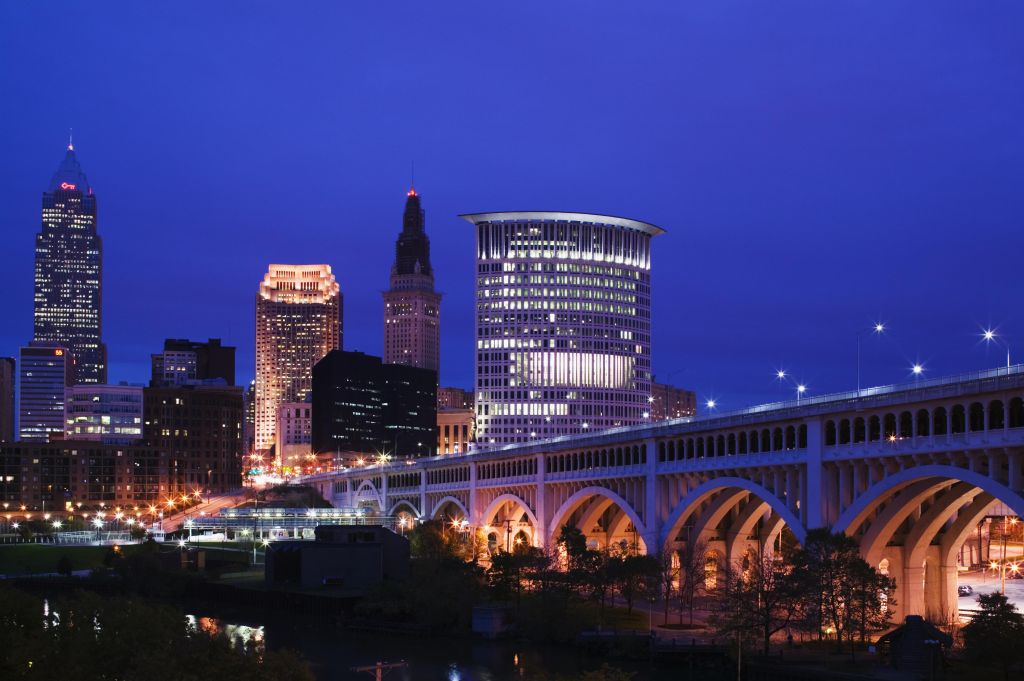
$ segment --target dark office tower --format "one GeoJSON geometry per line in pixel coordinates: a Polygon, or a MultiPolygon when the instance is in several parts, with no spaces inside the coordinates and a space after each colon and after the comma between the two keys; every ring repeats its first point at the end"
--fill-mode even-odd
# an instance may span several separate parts
{"type": "Polygon", "coordinates": [[[434,454],[436,435],[436,373],[430,370],[400,365],[382,364],[380,358],[357,352],[332,351],[314,366],[312,382],[312,437],[313,451],[319,454],[333,453],[337,455],[386,453],[399,458],[434,454]]]}
{"type": "Polygon", "coordinates": [[[14,435],[15,375],[15,359],[10,357],[0,357],[0,442],[14,442],[14,435]]]}
{"type": "Polygon", "coordinates": [[[96,199],[74,152],[73,145],[69,143],[66,154],[42,199],[42,228],[36,239],[34,306],[34,341],[57,344],[69,349],[75,359],[74,378],[76,383],[107,383],[106,348],[102,341],[102,243],[97,231],[96,199]]]}
{"type": "Polygon", "coordinates": [[[194,384],[161,388],[152,387],[143,389],[144,421],[143,432],[146,444],[159,450],[167,463],[168,489],[171,494],[193,493],[198,490],[221,494],[241,486],[242,455],[243,397],[241,387],[194,384]]]}
{"type": "Polygon", "coordinates": [[[430,243],[425,231],[425,221],[419,195],[413,187],[408,192],[403,221],[403,228],[397,240],[395,258],[390,277],[390,289],[383,294],[385,303],[384,362],[440,371],[440,309],[441,295],[434,290],[434,279],[430,259],[430,243]]]}
{"type": "Polygon", "coordinates": [[[425,456],[435,454],[436,445],[437,401],[437,373],[432,370],[400,365],[384,364],[382,368],[383,389],[382,394],[385,449],[401,456],[425,456]]]}
{"type": "Polygon", "coordinates": [[[186,384],[190,382],[222,379],[226,385],[235,385],[235,347],[222,345],[221,339],[210,339],[206,342],[200,342],[183,339],[165,339],[163,352],[151,355],[152,363],[151,387],[166,387],[186,384]]]}
{"type": "Polygon", "coordinates": [[[362,353],[332,350],[312,368],[312,398],[313,414],[312,435],[313,453],[372,453],[380,450],[383,430],[382,422],[383,416],[380,376],[381,359],[362,353]]]}

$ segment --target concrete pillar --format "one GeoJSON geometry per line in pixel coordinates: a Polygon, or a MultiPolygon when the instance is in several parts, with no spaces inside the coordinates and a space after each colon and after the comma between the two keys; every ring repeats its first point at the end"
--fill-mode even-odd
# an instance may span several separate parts
{"type": "Polygon", "coordinates": [[[470,524],[474,526],[479,526],[482,521],[482,515],[483,509],[478,508],[477,501],[477,464],[474,460],[469,463],[470,476],[469,481],[469,504],[470,524]]]}
{"type": "Polygon", "coordinates": [[[959,615],[958,572],[956,565],[942,565],[937,567],[938,588],[940,592],[939,615],[939,622],[946,623],[956,621],[959,615]]]}
{"type": "Polygon", "coordinates": [[[657,506],[659,490],[657,482],[656,468],[657,464],[657,453],[655,440],[649,438],[644,444],[646,450],[643,519],[646,530],[644,537],[644,541],[650,553],[655,556],[660,550],[658,543],[658,538],[660,527],[657,511],[657,506]]]}
{"type": "Polygon", "coordinates": [[[804,480],[804,487],[802,491],[802,518],[807,528],[811,529],[824,526],[827,513],[823,503],[826,496],[822,489],[824,482],[822,463],[822,446],[821,419],[806,421],[807,432],[806,469],[804,480]]]}
{"type": "Polygon", "coordinates": [[[381,516],[385,516],[388,512],[390,508],[388,493],[388,474],[386,466],[382,466],[381,477],[380,501],[381,505],[381,516]]]}
{"type": "Polygon", "coordinates": [[[548,524],[549,524],[546,482],[546,471],[545,464],[546,458],[544,454],[537,454],[536,459],[537,465],[535,513],[539,527],[535,528],[534,537],[534,545],[540,548],[546,548],[546,535],[548,524]]]}
{"type": "Polygon", "coordinates": [[[924,590],[925,570],[923,565],[912,566],[904,565],[903,570],[903,580],[899,585],[897,599],[902,605],[903,615],[927,615],[924,590]]]}
{"type": "Polygon", "coordinates": [[[421,516],[421,519],[428,519],[430,516],[430,509],[427,508],[427,495],[426,491],[427,485],[427,472],[424,468],[420,473],[419,495],[420,499],[419,508],[421,516]]]}
{"type": "Polygon", "coordinates": [[[800,517],[801,513],[798,508],[799,494],[799,486],[800,472],[799,468],[793,467],[787,469],[786,474],[787,489],[786,491],[787,497],[786,499],[787,507],[800,517]]]}

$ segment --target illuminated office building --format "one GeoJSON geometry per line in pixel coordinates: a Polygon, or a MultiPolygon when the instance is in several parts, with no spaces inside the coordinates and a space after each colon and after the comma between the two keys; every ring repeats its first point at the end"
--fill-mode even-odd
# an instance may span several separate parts
{"type": "Polygon", "coordinates": [[[256,299],[256,346],[255,451],[266,452],[275,444],[277,412],[282,403],[306,401],[310,394],[313,366],[332,350],[340,348],[342,335],[341,324],[342,294],[329,265],[281,265],[273,264],[261,282],[256,299]]]}
{"type": "Polygon", "coordinates": [[[52,438],[63,439],[65,428],[65,400],[66,390],[73,382],[74,363],[70,351],[66,348],[55,344],[33,341],[26,347],[19,348],[19,439],[28,442],[48,442],[52,438]]]}
{"type": "Polygon", "coordinates": [[[34,289],[34,341],[57,344],[70,350],[74,358],[74,383],[105,383],[107,375],[106,348],[102,341],[102,243],[97,231],[96,198],[75,155],[73,145],[69,143],[66,154],[42,199],[42,230],[36,235],[34,289]]]}
{"type": "Polygon", "coordinates": [[[390,276],[390,289],[384,293],[384,362],[440,371],[440,309],[441,295],[434,290],[434,279],[430,259],[430,243],[425,231],[425,220],[419,196],[414,188],[409,190],[403,219],[403,228],[396,242],[395,257],[390,276]]]}
{"type": "Polygon", "coordinates": [[[131,444],[143,438],[143,387],[130,385],[80,384],[67,389],[65,403],[65,436],[66,440],[103,442],[109,444],[131,444]]]}
{"type": "Polygon", "coordinates": [[[463,215],[476,226],[477,256],[476,310],[476,441],[484,447],[642,423],[647,412],[651,386],[650,345],[650,239],[664,231],[648,223],[610,216],[559,212],[508,212],[463,215]]]}

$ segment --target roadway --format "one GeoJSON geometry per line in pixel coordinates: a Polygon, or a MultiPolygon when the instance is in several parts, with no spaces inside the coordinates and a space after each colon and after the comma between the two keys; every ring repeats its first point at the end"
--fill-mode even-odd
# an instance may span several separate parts
{"type": "Polygon", "coordinates": [[[214,515],[225,509],[233,508],[245,502],[251,493],[249,489],[240,489],[227,493],[208,497],[200,503],[183,510],[175,510],[170,514],[165,513],[163,520],[163,529],[167,532],[171,532],[181,528],[188,517],[196,517],[202,514],[208,515],[214,515]]]}

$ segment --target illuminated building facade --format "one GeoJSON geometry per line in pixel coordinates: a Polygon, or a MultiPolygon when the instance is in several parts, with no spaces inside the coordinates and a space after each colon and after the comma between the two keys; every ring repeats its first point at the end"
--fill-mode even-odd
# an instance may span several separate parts
{"type": "Polygon", "coordinates": [[[42,199],[42,230],[36,235],[34,289],[34,341],[57,344],[70,350],[75,359],[74,383],[105,383],[107,375],[106,348],[102,341],[102,243],[97,231],[96,199],[75,155],[73,144],[69,144],[65,156],[42,199]]]}
{"type": "Polygon", "coordinates": [[[14,442],[16,365],[15,359],[11,357],[0,357],[0,442],[14,442]]]}
{"type": "Polygon", "coordinates": [[[696,396],[694,392],[666,384],[652,383],[650,406],[650,421],[660,421],[678,418],[695,416],[697,412],[696,396]]]}
{"type": "Polygon", "coordinates": [[[67,388],[65,404],[65,439],[80,441],[94,441],[112,444],[130,444],[143,438],[143,387],[130,385],[80,384],[67,388]]]}
{"type": "Polygon", "coordinates": [[[437,392],[438,398],[438,409],[468,409],[472,410],[474,405],[473,392],[454,387],[439,387],[437,392]]]}
{"type": "Polygon", "coordinates": [[[651,384],[650,351],[650,239],[664,231],[648,223],[610,216],[559,212],[510,212],[463,215],[477,227],[476,414],[476,442],[485,446],[521,442],[641,423],[648,408],[651,384]]]}
{"type": "Polygon", "coordinates": [[[256,300],[256,344],[255,451],[266,452],[275,444],[277,412],[283,402],[305,402],[311,392],[312,367],[330,351],[341,347],[342,330],[341,326],[342,294],[329,265],[274,265],[270,268],[260,285],[256,300]]]}
{"type": "Polygon", "coordinates": [[[311,434],[312,422],[311,410],[313,406],[308,402],[288,402],[281,405],[278,410],[277,429],[275,444],[276,457],[286,466],[302,465],[307,459],[307,455],[312,453],[312,438],[311,434]]]}
{"type": "Polygon", "coordinates": [[[467,453],[474,436],[475,421],[473,408],[446,408],[437,410],[437,455],[463,454],[467,453]]]}
{"type": "Polygon", "coordinates": [[[222,379],[226,385],[235,385],[235,348],[231,346],[224,346],[220,339],[210,339],[205,342],[192,341],[184,339],[166,339],[161,353],[151,355],[152,369],[150,387],[164,387],[187,384],[194,381],[205,381],[222,379]]]}
{"type": "Polygon", "coordinates": [[[28,346],[20,348],[19,357],[19,439],[28,442],[48,442],[52,436],[63,440],[65,419],[65,397],[68,386],[72,385],[74,376],[73,369],[74,363],[70,352],[67,348],[55,344],[33,341],[28,346]]]}
{"type": "Polygon", "coordinates": [[[403,228],[396,242],[396,254],[390,277],[390,289],[384,293],[384,363],[401,364],[440,372],[440,309],[441,295],[434,290],[434,279],[430,259],[430,243],[425,231],[425,219],[419,196],[414,189],[409,189],[403,220],[403,228]]]}

